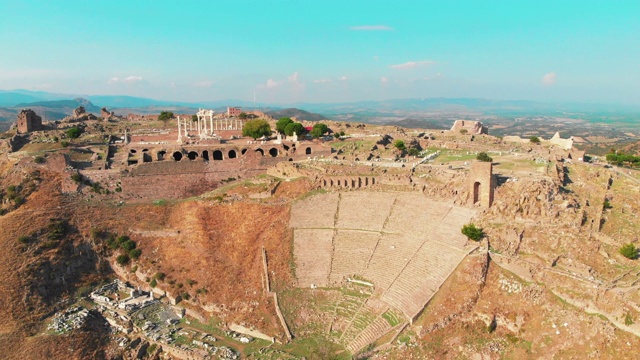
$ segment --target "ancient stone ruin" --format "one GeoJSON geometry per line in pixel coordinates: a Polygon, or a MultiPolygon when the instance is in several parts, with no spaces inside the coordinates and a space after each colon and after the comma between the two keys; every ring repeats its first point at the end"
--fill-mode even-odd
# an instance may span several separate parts
{"type": "Polygon", "coordinates": [[[78,118],[86,114],[86,109],[82,106],[80,106],[73,110],[72,115],[74,118],[78,118]]]}
{"type": "Polygon", "coordinates": [[[91,120],[95,120],[99,119],[92,113],[88,113],[85,108],[85,107],[81,105],[79,106],[73,110],[71,115],[64,118],[64,119],[61,121],[70,123],[86,121],[91,120]]]}
{"type": "Polygon", "coordinates": [[[18,114],[17,121],[17,133],[28,133],[34,131],[38,131],[43,129],[42,118],[36,114],[33,110],[29,109],[24,109],[18,114]]]}
{"type": "Polygon", "coordinates": [[[461,132],[462,130],[466,130],[466,133],[479,135],[480,134],[488,134],[488,128],[480,122],[476,121],[456,120],[450,131],[455,132],[461,132]]]}
{"type": "Polygon", "coordinates": [[[108,108],[103,107],[102,109],[101,107],[100,117],[104,120],[108,120],[115,116],[114,112],[110,112],[106,109],[108,108]]]}
{"type": "Polygon", "coordinates": [[[494,197],[495,179],[492,173],[492,162],[474,162],[472,165],[469,180],[471,199],[470,204],[474,205],[479,203],[481,207],[488,208],[492,205],[494,197]]]}

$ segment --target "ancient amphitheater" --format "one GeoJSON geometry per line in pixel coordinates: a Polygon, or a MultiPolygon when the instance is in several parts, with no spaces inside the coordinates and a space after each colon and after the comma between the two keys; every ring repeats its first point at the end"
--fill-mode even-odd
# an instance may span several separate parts
{"type": "Polygon", "coordinates": [[[369,296],[361,297],[344,296],[341,304],[336,304],[335,317],[332,329],[338,332],[340,340],[353,354],[387,333],[400,328],[417,317],[430,299],[468,253],[475,248],[460,232],[462,225],[468,223],[475,214],[475,210],[429,199],[419,193],[397,193],[360,191],[322,194],[298,202],[293,207],[290,225],[294,230],[294,253],[298,286],[302,288],[354,286],[348,280],[357,280],[356,284],[367,289],[369,296]]]}

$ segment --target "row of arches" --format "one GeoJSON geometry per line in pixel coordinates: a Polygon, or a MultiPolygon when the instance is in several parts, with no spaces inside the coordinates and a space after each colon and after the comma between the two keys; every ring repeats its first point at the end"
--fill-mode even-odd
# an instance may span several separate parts
{"type": "Polygon", "coordinates": [[[320,186],[324,188],[332,188],[336,187],[341,188],[359,188],[363,187],[372,186],[376,184],[376,177],[337,177],[335,178],[324,178],[320,180],[320,186]]]}
{"type": "MultiPolygon", "coordinates": [[[[154,157],[149,149],[144,149],[140,150],[134,149],[129,149],[129,157],[136,157],[128,159],[129,164],[137,164],[139,159],[138,151],[142,151],[141,158],[143,163],[158,161],[170,160],[177,161],[188,160],[192,161],[200,158],[206,161],[220,161],[228,159],[234,159],[246,155],[249,150],[260,156],[278,157],[282,151],[275,147],[271,147],[265,152],[263,148],[250,149],[244,148],[240,150],[236,149],[228,149],[204,150],[200,151],[192,150],[182,150],[174,151],[170,153],[164,149],[156,152],[154,157]]],[[[305,147],[305,154],[309,155],[312,154],[312,147],[305,147]]]]}

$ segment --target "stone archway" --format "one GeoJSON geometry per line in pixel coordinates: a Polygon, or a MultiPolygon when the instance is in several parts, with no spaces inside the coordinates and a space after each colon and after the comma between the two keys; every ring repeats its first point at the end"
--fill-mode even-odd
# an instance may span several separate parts
{"type": "Polygon", "coordinates": [[[157,153],[157,159],[158,161],[162,161],[166,159],[165,158],[167,152],[164,150],[162,150],[157,153]]]}
{"type": "Polygon", "coordinates": [[[175,161],[181,161],[181,160],[183,156],[183,154],[181,152],[177,151],[175,152],[174,152],[172,156],[175,161]]]}
{"type": "Polygon", "coordinates": [[[223,154],[221,150],[215,150],[212,155],[213,155],[213,160],[218,161],[224,160],[223,159],[223,154]]]}
{"type": "Polygon", "coordinates": [[[312,154],[312,150],[311,147],[307,147],[305,150],[305,154],[309,155],[312,154]]]}
{"type": "Polygon", "coordinates": [[[245,148],[241,150],[241,154],[244,155],[245,155],[245,154],[247,151],[247,149],[245,148]]]}
{"type": "Polygon", "coordinates": [[[260,154],[260,156],[264,156],[264,151],[260,148],[259,148],[255,150],[255,152],[260,154]]]}
{"type": "Polygon", "coordinates": [[[270,156],[273,157],[277,157],[278,155],[278,149],[276,148],[271,148],[269,151],[270,156]]]}
{"type": "Polygon", "coordinates": [[[187,155],[187,156],[189,159],[190,160],[194,160],[198,158],[198,153],[195,151],[190,151],[187,155]]]}
{"type": "Polygon", "coordinates": [[[228,158],[231,159],[236,158],[237,156],[237,155],[236,151],[232,149],[233,150],[229,150],[228,154],[228,158]]]}
{"type": "Polygon", "coordinates": [[[205,161],[209,161],[209,152],[208,150],[204,150],[202,153],[202,157],[205,161]]]}
{"type": "Polygon", "coordinates": [[[473,202],[471,203],[475,204],[480,200],[481,184],[479,181],[475,181],[473,185],[473,192],[472,196],[473,198],[473,202]]]}

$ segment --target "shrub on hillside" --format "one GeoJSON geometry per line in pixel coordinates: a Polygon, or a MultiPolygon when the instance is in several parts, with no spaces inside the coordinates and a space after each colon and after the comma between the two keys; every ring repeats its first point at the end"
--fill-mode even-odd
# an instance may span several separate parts
{"type": "Polygon", "coordinates": [[[71,179],[75,182],[77,183],[81,183],[83,179],[83,176],[81,174],[76,172],[71,175],[71,179]]]}
{"type": "Polygon", "coordinates": [[[65,134],[70,138],[73,139],[77,138],[81,135],[82,131],[77,127],[73,127],[66,130],[65,134]]]}
{"type": "Polygon", "coordinates": [[[619,253],[625,257],[632,260],[637,258],[638,254],[638,248],[632,243],[627,243],[629,244],[625,244],[619,249],[619,253]]]}
{"type": "Polygon", "coordinates": [[[477,154],[476,159],[483,162],[491,162],[494,160],[485,152],[481,152],[477,154]]]}
{"type": "Polygon", "coordinates": [[[154,276],[155,279],[161,280],[161,281],[165,279],[166,275],[165,273],[161,272],[157,272],[154,276]]]}
{"type": "Polygon", "coordinates": [[[120,265],[122,266],[127,265],[130,261],[130,259],[128,255],[126,254],[121,254],[116,258],[116,262],[120,265]]]}
{"type": "Polygon", "coordinates": [[[48,226],[48,233],[47,237],[51,240],[60,240],[66,235],[68,224],[66,220],[51,220],[48,226]]]}
{"type": "Polygon", "coordinates": [[[132,259],[137,260],[140,256],[142,252],[140,249],[131,249],[133,250],[129,251],[129,255],[132,259]]]}
{"type": "Polygon", "coordinates": [[[475,241],[479,241],[484,237],[484,233],[482,228],[477,227],[475,224],[467,224],[462,226],[461,232],[469,239],[475,241]]]}
{"type": "Polygon", "coordinates": [[[394,147],[399,150],[402,151],[404,151],[406,148],[406,146],[403,140],[399,140],[399,139],[394,142],[394,147]]]}
{"type": "Polygon", "coordinates": [[[121,248],[128,252],[136,248],[136,244],[135,242],[131,240],[128,240],[120,244],[121,248]]]}

